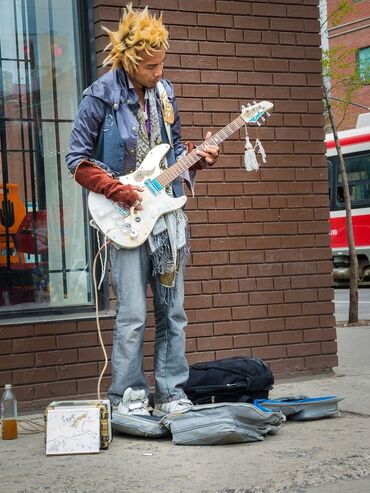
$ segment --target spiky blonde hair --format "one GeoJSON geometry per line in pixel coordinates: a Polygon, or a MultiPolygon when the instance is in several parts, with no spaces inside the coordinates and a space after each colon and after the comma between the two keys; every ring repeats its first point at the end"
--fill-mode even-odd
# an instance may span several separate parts
{"type": "Polygon", "coordinates": [[[162,47],[168,50],[168,31],[164,26],[162,20],[162,14],[158,19],[149,13],[147,5],[144,10],[134,10],[131,2],[124,9],[117,31],[112,31],[104,27],[103,28],[109,36],[110,42],[104,50],[110,49],[110,52],[103,62],[104,66],[112,65],[112,70],[122,66],[127,70],[131,69],[135,70],[138,66],[142,58],[140,54],[144,52],[151,55],[162,47]]]}

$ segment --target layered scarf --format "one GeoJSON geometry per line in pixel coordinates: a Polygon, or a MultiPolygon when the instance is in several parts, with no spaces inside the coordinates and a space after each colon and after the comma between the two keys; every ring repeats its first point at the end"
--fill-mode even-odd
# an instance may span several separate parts
{"type": "MultiPolygon", "coordinates": [[[[152,261],[153,269],[153,276],[158,275],[161,286],[161,302],[167,304],[172,303],[176,290],[176,276],[179,266],[180,258],[184,256],[184,263],[189,255],[189,238],[186,214],[180,209],[166,214],[159,218],[151,234],[148,239],[147,246],[149,255],[152,261]]],[[[146,113],[139,107],[136,114],[139,124],[137,147],[137,167],[140,165],[150,150],[157,145],[162,144],[161,129],[162,121],[158,111],[156,93],[155,88],[146,90],[146,113]]],[[[161,170],[169,167],[165,156],[160,163],[161,170]]],[[[170,183],[165,191],[172,196],[172,187],[170,183]]]]}

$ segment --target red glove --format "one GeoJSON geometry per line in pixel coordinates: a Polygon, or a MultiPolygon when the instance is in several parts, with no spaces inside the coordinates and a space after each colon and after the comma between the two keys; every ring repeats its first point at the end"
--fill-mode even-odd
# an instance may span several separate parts
{"type": "Polygon", "coordinates": [[[132,207],[141,198],[132,185],[124,185],[118,180],[112,177],[106,172],[93,163],[86,161],[82,161],[76,169],[74,176],[76,181],[85,188],[96,193],[104,194],[106,198],[122,203],[125,207],[132,207]]]}

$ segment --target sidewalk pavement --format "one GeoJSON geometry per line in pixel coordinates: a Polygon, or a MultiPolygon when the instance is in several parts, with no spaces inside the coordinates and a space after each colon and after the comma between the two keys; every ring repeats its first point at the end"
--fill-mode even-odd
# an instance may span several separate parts
{"type": "Polygon", "coordinates": [[[304,394],[309,397],[336,395],[346,398],[339,403],[340,417],[304,422],[286,422],[278,435],[268,435],[263,442],[217,446],[185,446],[175,445],[168,439],[142,439],[121,435],[115,437],[108,449],[95,455],[53,456],[46,457],[44,453],[44,433],[22,436],[16,440],[5,442],[0,440],[0,477],[1,491],[9,493],[33,493],[37,492],[66,493],[124,492],[135,493],[279,493],[368,493],[370,488],[370,359],[368,355],[370,346],[370,326],[337,328],[339,363],[333,374],[277,381],[269,398],[304,394]]]}

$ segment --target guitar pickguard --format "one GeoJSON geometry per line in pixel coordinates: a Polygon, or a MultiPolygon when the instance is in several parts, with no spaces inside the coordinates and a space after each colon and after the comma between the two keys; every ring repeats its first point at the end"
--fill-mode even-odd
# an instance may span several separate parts
{"type": "Polygon", "coordinates": [[[104,195],[90,192],[88,198],[88,202],[90,213],[99,229],[119,247],[131,249],[139,246],[146,241],[160,216],[183,207],[187,199],[185,195],[177,198],[168,195],[156,178],[162,171],[159,164],[169,147],[166,143],[153,148],[135,173],[122,176],[118,179],[125,185],[140,186],[145,190],[141,193],[143,210],[136,211],[132,208],[125,208],[108,199],[104,195]],[[145,178],[139,179],[140,175],[145,178]]]}

